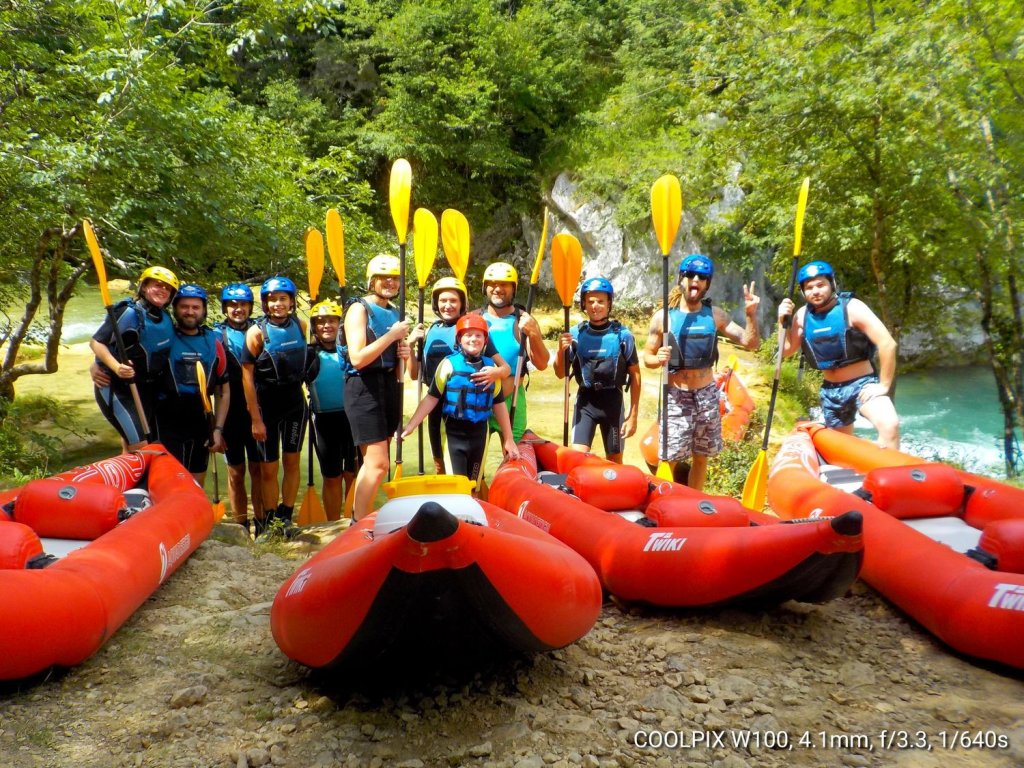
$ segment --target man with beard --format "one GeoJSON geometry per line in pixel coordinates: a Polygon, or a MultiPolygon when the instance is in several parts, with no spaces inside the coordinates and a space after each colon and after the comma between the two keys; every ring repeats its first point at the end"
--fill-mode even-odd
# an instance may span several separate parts
{"type": "Polygon", "coordinates": [[[208,465],[209,451],[222,452],[225,446],[223,432],[230,403],[230,394],[227,385],[227,366],[226,355],[219,334],[204,325],[207,313],[207,295],[204,289],[194,284],[183,284],[172,300],[175,330],[171,341],[168,372],[157,398],[155,412],[160,441],[185,467],[202,487],[208,465]],[[216,396],[215,426],[211,435],[202,399],[196,363],[202,365],[211,394],[216,396]]]}
{"type": "MultiPolygon", "coordinates": [[[[706,256],[692,253],[682,260],[679,270],[679,280],[669,296],[669,339],[663,335],[663,310],[658,310],[650,320],[648,337],[643,353],[644,365],[652,370],[668,366],[668,402],[661,405],[668,408],[667,454],[659,458],[668,462],[674,471],[676,463],[690,459],[691,464],[687,482],[690,487],[702,491],[706,476],[708,458],[718,454],[723,447],[718,391],[713,376],[713,367],[718,358],[717,337],[718,333],[749,350],[756,349],[761,341],[755,315],[761,299],[754,294],[754,283],[744,287],[745,328],[732,321],[727,313],[706,298],[713,276],[713,261],[706,256]]],[[[659,437],[659,453],[663,450],[659,437]]]]}
{"type": "MultiPolygon", "coordinates": [[[[513,433],[516,443],[520,440],[528,425],[528,417],[524,383],[521,376],[518,392],[514,393],[514,378],[522,340],[526,338],[527,359],[523,361],[522,372],[525,376],[527,360],[536,370],[544,370],[549,364],[549,353],[545,345],[539,324],[523,307],[514,303],[518,280],[518,273],[512,265],[504,262],[494,262],[486,268],[482,279],[486,302],[479,312],[488,324],[488,336],[502,359],[509,365],[511,373],[503,380],[502,389],[504,397],[515,406],[513,433]]],[[[500,432],[500,426],[492,416],[490,426],[491,432],[500,432]]]]}
{"type": "MultiPolygon", "coordinates": [[[[882,322],[863,302],[844,292],[837,292],[834,271],[829,263],[814,260],[801,268],[798,274],[798,283],[807,305],[798,309],[784,339],[783,354],[786,358],[802,348],[805,358],[811,366],[822,371],[824,380],[819,396],[826,426],[847,433],[853,433],[855,417],[858,411],[876,428],[880,447],[899,449],[899,420],[889,393],[895,377],[897,344],[882,322]],[[872,358],[877,350],[880,366],[875,370],[872,358]]],[[[795,303],[787,297],[779,305],[778,316],[780,324],[794,314],[795,303]]]]}

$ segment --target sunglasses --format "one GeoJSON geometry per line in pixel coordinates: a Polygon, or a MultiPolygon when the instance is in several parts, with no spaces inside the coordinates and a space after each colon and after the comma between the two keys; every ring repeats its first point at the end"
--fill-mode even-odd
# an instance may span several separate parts
{"type": "Polygon", "coordinates": [[[692,271],[687,271],[682,273],[683,277],[690,280],[699,279],[703,281],[708,281],[708,276],[703,274],[692,271]]]}

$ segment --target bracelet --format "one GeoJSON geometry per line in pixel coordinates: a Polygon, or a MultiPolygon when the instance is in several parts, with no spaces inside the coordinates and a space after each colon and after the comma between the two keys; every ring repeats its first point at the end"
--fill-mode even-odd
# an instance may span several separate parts
{"type": "Polygon", "coordinates": [[[224,427],[222,426],[214,426],[214,431],[224,432],[224,427]]]}

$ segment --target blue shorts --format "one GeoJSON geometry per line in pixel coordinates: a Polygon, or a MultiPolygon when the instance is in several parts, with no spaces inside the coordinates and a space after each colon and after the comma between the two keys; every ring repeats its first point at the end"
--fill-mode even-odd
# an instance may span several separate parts
{"type": "Polygon", "coordinates": [[[853,424],[858,410],[858,397],[862,389],[867,385],[880,383],[877,375],[867,375],[841,383],[824,382],[820,390],[819,397],[823,413],[825,426],[832,428],[844,427],[853,424]]]}

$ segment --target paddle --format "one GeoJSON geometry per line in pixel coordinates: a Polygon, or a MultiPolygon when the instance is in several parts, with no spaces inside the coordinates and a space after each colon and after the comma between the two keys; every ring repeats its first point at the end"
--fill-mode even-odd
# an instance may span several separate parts
{"type": "MultiPolygon", "coordinates": [[[[760,511],[765,505],[768,477],[767,448],[780,379],[785,337],[792,318],[787,316],[780,325],[778,333],[778,347],[774,377],[761,448],[746,478],[742,495],[742,504],[747,508],[760,511]]],[[[802,241],[802,232],[809,188],[809,178],[805,178],[799,192],[795,224],[794,249],[786,297],[791,296],[794,290],[802,241]]]]}
{"type": "MultiPolygon", "coordinates": [[[[555,286],[563,306],[564,318],[564,332],[568,333],[570,329],[570,308],[582,271],[582,248],[577,238],[567,233],[561,233],[553,237],[551,244],[552,270],[555,286]]],[[[563,446],[568,446],[569,428],[569,368],[570,352],[567,348],[564,355],[564,364],[565,368],[563,406],[563,446]]]]}
{"type": "MultiPolygon", "coordinates": [[[[405,319],[405,262],[409,207],[411,190],[411,168],[407,160],[400,158],[393,163],[390,177],[389,194],[390,211],[395,228],[399,245],[400,274],[399,279],[399,319],[405,319]]],[[[398,438],[396,448],[394,481],[402,478],[402,440],[398,438]]],[[[400,422],[404,417],[404,387],[399,386],[399,406],[400,422]]],[[[400,363],[396,368],[398,379],[401,386],[403,371],[403,367],[400,363]]]]}
{"type": "MultiPolygon", "coordinates": [[[[312,416],[312,400],[310,397],[307,413],[307,454],[308,484],[299,510],[298,525],[302,526],[326,521],[326,513],[314,485],[313,471],[314,435],[314,424],[312,416]]],[[[316,304],[324,271],[324,246],[323,237],[319,230],[310,226],[305,232],[304,239],[309,287],[310,307],[316,304]]],[[[310,343],[313,339],[313,323],[311,315],[308,332],[310,343]]]]}
{"type": "MultiPolygon", "coordinates": [[[[548,214],[548,208],[544,208],[542,229],[530,281],[526,305],[526,313],[531,314],[536,294],[536,287],[539,280],[540,270],[547,242],[548,214]]],[[[520,341],[520,348],[516,363],[513,382],[512,403],[509,410],[510,424],[514,427],[514,421],[518,398],[520,381],[526,355],[527,340],[524,335],[520,341]]]]}
{"type": "MultiPolygon", "coordinates": [[[[199,392],[208,424],[209,442],[211,447],[214,441],[215,421],[215,416],[208,389],[207,377],[201,361],[197,360],[195,364],[199,392]]],[[[219,482],[216,453],[211,451],[211,459],[213,464],[214,486],[214,499],[212,507],[214,522],[219,522],[225,514],[225,506],[219,495],[219,482]]]]}
{"type": "MultiPolygon", "coordinates": [[[[675,175],[667,174],[661,177],[652,185],[651,196],[652,220],[662,255],[663,289],[663,345],[669,345],[669,254],[678,230],[682,209],[682,197],[679,179],[675,175]]],[[[659,479],[673,481],[672,467],[664,457],[668,455],[668,364],[662,370],[661,405],[661,457],[656,474],[659,479]]]]}
{"type": "MultiPolygon", "coordinates": [[[[124,344],[118,324],[118,318],[114,316],[113,305],[110,297],[103,257],[93,228],[89,219],[82,219],[83,230],[96,272],[101,293],[101,298],[112,325],[119,363],[127,360],[124,344]]],[[[128,385],[140,424],[147,441],[152,440],[152,435],[136,382],[132,378],[128,385]]]]}
{"type": "Polygon", "coordinates": [[[470,254],[470,233],[468,221],[462,213],[454,209],[446,209],[441,215],[441,235],[443,248],[449,264],[456,278],[464,282],[470,254]]]}
{"type": "Polygon", "coordinates": [[[334,208],[327,210],[326,219],[326,230],[327,246],[331,262],[337,276],[339,287],[340,303],[344,306],[346,282],[344,252],[344,232],[343,223],[339,212],[334,208]]]}
{"type": "MultiPolygon", "coordinates": [[[[438,241],[438,223],[436,217],[428,210],[419,207],[414,214],[414,258],[418,287],[418,309],[417,322],[422,325],[424,318],[425,288],[436,257],[438,241]]],[[[417,436],[419,455],[418,474],[424,475],[423,421],[419,423],[417,436]]],[[[422,375],[417,383],[417,402],[422,398],[422,375]]],[[[419,356],[421,367],[423,345],[421,340],[415,353],[419,356]]]]}

